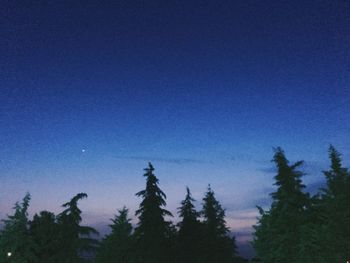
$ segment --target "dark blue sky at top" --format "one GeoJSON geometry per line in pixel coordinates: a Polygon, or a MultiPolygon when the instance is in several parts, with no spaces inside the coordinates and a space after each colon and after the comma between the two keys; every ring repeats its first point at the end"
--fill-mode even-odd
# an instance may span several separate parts
{"type": "Polygon", "coordinates": [[[253,217],[254,203],[266,196],[270,189],[273,174],[268,173],[273,146],[283,146],[291,160],[306,159],[306,170],[317,176],[309,182],[316,183],[322,178],[321,171],[327,167],[327,146],[332,142],[349,160],[350,82],[350,2],[341,0],[305,1],[62,1],[34,2],[4,1],[0,8],[0,144],[0,171],[2,191],[0,205],[5,213],[28,189],[33,195],[33,211],[44,208],[57,211],[61,203],[77,192],[87,190],[90,196],[86,209],[97,218],[104,213],[109,219],[117,207],[127,204],[134,210],[138,201],[133,195],[143,186],[142,169],[149,160],[154,162],[168,197],[171,208],[176,207],[183,195],[185,185],[192,187],[199,201],[207,183],[211,183],[224,204],[232,209],[231,226],[236,229],[247,227],[238,223],[246,217],[253,217]],[[235,221],[235,210],[243,215],[235,221]]]}

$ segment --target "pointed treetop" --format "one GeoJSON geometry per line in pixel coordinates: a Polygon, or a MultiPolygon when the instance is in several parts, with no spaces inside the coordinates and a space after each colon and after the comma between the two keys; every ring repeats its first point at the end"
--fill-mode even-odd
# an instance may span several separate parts
{"type": "Polygon", "coordinates": [[[146,172],[150,172],[151,173],[155,170],[152,164],[151,163],[150,161],[148,164],[148,167],[144,169],[146,172]]]}
{"type": "Polygon", "coordinates": [[[23,199],[22,204],[23,209],[24,209],[26,212],[29,206],[29,203],[31,199],[31,196],[29,192],[28,191],[23,199]]]}
{"type": "Polygon", "coordinates": [[[273,148],[274,152],[273,160],[271,161],[275,162],[279,161],[281,163],[287,164],[290,162],[286,159],[284,151],[281,147],[275,147],[277,148],[273,148]]]}
{"type": "Polygon", "coordinates": [[[322,172],[326,175],[328,189],[323,189],[324,192],[327,192],[328,195],[334,197],[347,192],[348,190],[348,186],[350,183],[350,174],[347,168],[342,166],[341,154],[336,150],[334,146],[330,145],[329,150],[329,157],[331,162],[330,169],[330,170],[322,172]]]}
{"type": "Polygon", "coordinates": [[[225,236],[229,230],[228,229],[226,225],[225,216],[225,211],[222,207],[219,201],[215,198],[215,194],[213,190],[211,188],[209,183],[207,191],[203,199],[203,206],[202,213],[204,217],[204,223],[207,225],[208,229],[214,233],[219,236],[225,236]]]}
{"type": "Polygon", "coordinates": [[[192,200],[194,199],[191,197],[191,195],[190,190],[188,186],[186,186],[186,197],[187,197],[192,200]]]}
{"type": "Polygon", "coordinates": [[[114,223],[112,225],[108,225],[111,227],[112,231],[112,233],[117,234],[130,235],[130,234],[132,230],[132,226],[130,222],[131,220],[128,216],[128,211],[129,211],[125,206],[121,209],[118,209],[118,214],[112,219],[110,220],[114,223]]]}
{"type": "Polygon", "coordinates": [[[181,202],[181,207],[178,208],[178,213],[180,217],[184,218],[184,220],[190,219],[191,220],[197,220],[198,215],[199,216],[195,209],[195,208],[192,202],[196,201],[195,200],[192,196],[189,188],[187,186],[186,188],[186,196],[184,200],[182,201],[181,202]]]}
{"type": "Polygon", "coordinates": [[[331,168],[335,171],[339,171],[342,167],[341,158],[341,154],[337,151],[333,145],[330,145],[329,150],[329,157],[331,160],[331,168]]]}
{"type": "Polygon", "coordinates": [[[280,147],[276,147],[273,159],[277,168],[277,172],[274,178],[275,180],[274,185],[278,186],[276,191],[270,194],[273,200],[273,207],[283,207],[283,209],[289,209],[290,206],[297,209],[302,210],[306,204],[308,199],[308,194],[303,192],[305,186],[302,182],[302,176],[305,174],[297,168],[303,164],[303,161],[299,161],[294,163],[295,164],[290,164],[283,151],[280,147]],[[295,205],[298,204],[298,206],[295,205]]]}
{"type": "Polygon", "coordinates": [[[213,192],[213,191],[210,184],[208,184],[207,189],[208,192],[213,192]]]}
{"type": "Polygon", "coordinates": [[[117,225],[125,222],[129,222],[131,220],[129,219],[128,218],[128,212],[129,210],[125,207],[127,206],[123,206],[123,208],[122,209],[118,209],[118,214],[112,219],[111,220],[114,224],[118,224],[117,225]]]}
{"type": "MultiPolygon", "coordinates": [[[[160,189],[158,185],[159,181],[157,177],[153,174],[154,169],[151,163],[148,163],[149,167],[144,169],[146,171],[144,175],[146,178],[146,188],[136,193],[136,196],[142,197],[144,198],[140,205],[140,209],[139,209],[134,213],[137,215],[142,214],[143,210],[144,212],[145,207],[153,207],[151,208],[166,206],[166,201],[165,203],[166,196],[164,192],[160,189]]],[[[169,211],[162,209],[162,214],[171,216],[171,213],[169,211]]]]}
{"type": "MultiPolygon", "coordinates": [[[[279,185],[281,181],[293,181],[294,179],[299,180],[300,177],[304,175],[302,172],[296,170],[299,166],[303,165],[304,161],[298,161],[293,164],[289,164],[289,160],[286,157],[284,152],[281,147],[274,148],[275,153],[272,160],[276,165],[278,171],[276,176],[275,177],[275,178],[277,182],[274,184],[279,185]]],[[[300,183],[302,182],[297,182],[300,183]]]]}

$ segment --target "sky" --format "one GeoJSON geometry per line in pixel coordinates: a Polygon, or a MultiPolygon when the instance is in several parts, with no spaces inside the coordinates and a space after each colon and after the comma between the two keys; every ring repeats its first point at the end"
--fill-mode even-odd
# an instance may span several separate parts
{"type": "Polygon", "coordinates": [[[242,253],[250,254],[248,244],[257,214],[256,204],[267,208],[270,202],[268,194],[272,192],[274,171],[272,162],[273,148],[281,145],[290,161],[304,160],[305,182],[313,193],[324,182],[322,171],[328,168],[327,151],[330,142],[342,153],[346,166],[350,164],[350,86],[350,2],[343,0],[264,1],[252,0],[222,1],[3,1],[0,9],[0,219],[11,212],[11,207],[29,191],[32,196],[30,214],[46,209],[57,213],[61,211],[61,205],[77,193],[86,192],[90,197],[80,203],[85,223],[96,226],[102,233],[118,208],[126,204],[132,217],[140,201],[134,194],[145,187],[143,171],[149,161],[153,163],[161,187],[167,195],[167,208],[175,214],[187,186],[192,190],[198,209],[209,182],[226,211],[228,224],[237,237],[242,253]]]}

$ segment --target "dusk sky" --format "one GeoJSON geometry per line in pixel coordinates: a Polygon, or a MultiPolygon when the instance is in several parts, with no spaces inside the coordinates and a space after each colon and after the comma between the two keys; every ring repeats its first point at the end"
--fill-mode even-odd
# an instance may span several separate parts
{"type": "Polygon", "coordinates": [[[343,155],[346,167],[350,161],[350,2],[345,0],[283,1],[236,0],[229,1],[1,1],[0,9],[0,218],[11,212],[11,207],[29,191],[32,195],[30,214],[46,209],[55,212],[61,212],[60,205],[79,192],[85,192],[90,196],[80,204],[86,224],[103,227],[122,205],[129,207],[131,217],[141,200],[134,195],[146,185],[143,170],[151,160],[161,187],[167,195],[168,209],[175,214],[188,185],[197,201],[198,209],[209,182],[226,211],[228,224],[234,232],[241,233],[238,241],[248,240],[257,214],[256,205],[268,206],[268,195],[273,189],[273,147],[281,146],[291,161],[304,160],[305,182],[313,192],[323,181],[322,171],[328,167],[327,148],[331,142],[343,155]]]}

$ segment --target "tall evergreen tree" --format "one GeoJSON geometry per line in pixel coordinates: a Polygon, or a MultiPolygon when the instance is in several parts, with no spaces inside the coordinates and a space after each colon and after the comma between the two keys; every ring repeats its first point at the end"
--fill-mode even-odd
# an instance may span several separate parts
{"type": "Polygon", "coordinates": [[[28,211],[29,203],[31,198],[28,192],[23,199],[22,203],[16,203],[14,207],[14,214],[7,217],[7,219],[3,220],[4,224],[4,228],[1,232],[0,243],[0,262],[8,262],[8,261],[16,263],[27,263],[36,262],[36,256],[35,254],[36,246],[29,232],[29,228],[28,211]]]}
{"type": "Polygon", "coordinates": [[[321,212],[320,217],[322,222],[321,229],[323,235],[321,241],[323,240],[321,250],[327,251],[327,246],[332,243],[332,248],[324,255],[329,261],[336,262],[345,262],[346,260],[350,260],[350,185],[350,171],[342,165],[341,154],[332,146],[329,147],[329,157],[331,162],[330,169],[324,172],[327,181],[327,185],[325,189],[322,189],[321,206],[321,212]]]}
{"type": "Polygon", "coordinates": [[[200,254],[201,256],[200,244],[202,240],[202,226],[199,220],[199,213],[195,209],[193,202],[195,201],[192,197],[189,189],[187,186],[186,191],[187,191],[185,199],[181,203],[181,205],[178,209],[179,216],[183,219],[181,221],[178,225],[179,229],[176,248],[177,252],[177,258],[178,262],[187,263],[193,263],[200,262],[200,254]]]}
{"type": "Polygon", "coordinates": [[[59,227],[56,221],[56,217],[53,213],[46,211],[41,211],[39,214],[35,214],[33,219],[30,223],[30,234],[37,246],[36,253],[37,258],[36,263],[59,263],[59,259],[57,256],[57,252],[59,248],[59,241],[58,237],[59,233],[59,227]]]}
{"type": "Polygon", "coordinates": [[[306,210],[310,203],[309,196],[303,192],[304,186],[301,179],[303,173],[296,169],[304,163],[300,161],[290,165],[282,149],[278,147],[275,151],[273,161],[276,165],[277,169],[277,174],[275,177],[275,184],[277,187],[277,191],[271,194],[273,201],[270,210],[266,212],[259,208],[261,216],[258,223],[255,227],[255,233],[254,246],[259,257],[264,262],[269,263],[286,262],[295,263],[300,261],[298,250],[299,242],[301,238],[301,226],[305,225],[306,217],[306,210]]]}
{"type": "Polygon", "coordinates": [[[202,245],[202,252],[201,262],[223,262],[221,263],[229,262],[233,262],[236,258],[236,246],[234,238],[229,237],[229,230],[226,224],[225,217],[225,211],[222,207],[218,200],[216,200],[214,192],[209,185],[207,191],[203,200],[203,205],[202,214],[204,218],[204,233],[202,245]]]}
{"type": "Polygon", "coordinates": [[[134,235],[136,244],[135,251],[135,262],[152,263],[171,262],[169,255],[170,251],[169,250],[170,242],[169,238],[170,228],[170,223],[163,218],[166,216],[172,216],[170,212],[164,208],[166,204],[165,200],[166,196],[162,190],[158,186],[159,181],[153,173],[154,169],[150,162],[148,168],[145,169],[146,185],[145,189],[136,193],[136,196],[141,197],[142,199],[139,209],[135,212],[138,217],[139,222],[134,235]]]}
{"type": "Polygon", "coordinates": [[[128,217],[128,210],[124,206],[122,210],[118,210],[119,215],[116,215],[114,219],[111,219],[113,223],[110,227],[111,227],[112,231],[102,242],[97,255],[96,259],[96,263],[127,263],[131,262],[131,255],[133,252],[131,249],[131,241],[132,226],[128,217]]]}
{"type": "Polygon", "coordinates": [[[75,196],[68,202],[62,205],[65,209],[62,213],[58,215],[58,221],[60,228],[60,232],[58,237],[60,241],[61,246],[58,252],[59,254],[60,262],[69,263],[86,262],[85,256],[94,251],[98,243],[95,239],[91,238],[92,233],[96,235],[99,233],[94,229],[87,226],[81,226],[80,224],[82,220],[81,215],[81,211],[78,207],[78,201],[84,198],[88,198],[86,193],[80,193],[75,196]]]}

